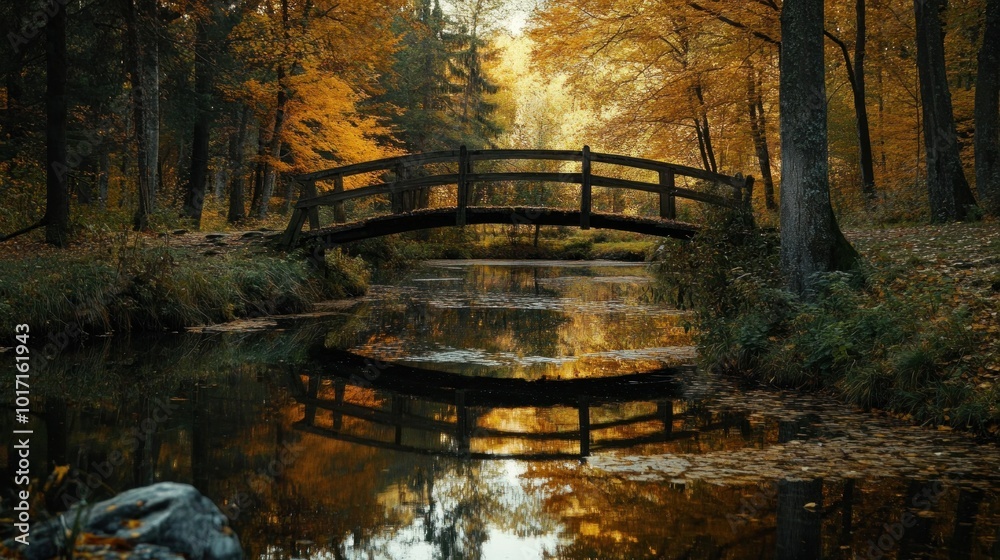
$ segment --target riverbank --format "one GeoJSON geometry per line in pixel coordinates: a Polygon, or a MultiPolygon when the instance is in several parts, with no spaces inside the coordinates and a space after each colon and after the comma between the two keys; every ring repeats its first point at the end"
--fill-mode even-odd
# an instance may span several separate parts
{"type": "Polygon", "coordinates": [[[909,421],[942,429],[965,429],[995,439],[1000,433],[1000,318],[1000,224],[981,222],[844,232],[863,256],[864,266],[859,275],[831,274],[825,277],[812,301],[802,301],[781,290],[776,237],[758,233],[709,232],[687,248],[674,247],[659,258],[676,265],[671,280],[686,289],[685,297],[696,311],[699,344],[704,366],[782,387],[831,391],[849,404],[886,411],[909,421]]]}
{"type": "Polygon", "coordinates": [[[353,254],[363,255],[367,259],[410,262],[443,259],[529,259],[552,260],[610,260],[628,262],[646,262],[660,242],[656,238],[624,232],[598,230],[582,231],[570,228],[545,227],[536,236],[534,227],[524,227],[517,230],[480,226],[463,230],[459,229],[437,230],[419,234],[397,235],[363,241],[348,250],[353,254]]]}
{"type": "Polygon", "coordinates": [[[57,250],[45,245],[26,241],[6,244],[0,262],[0,326],[27,323],[35,334],[53,335],[58,340],[78,339],[79,333],[98,335],[109,333],[174,330],[244,318],[306,311],[319,301],[363,294],[367,287],[368,271],[363,260],[330,251],[321,266],[299,255],[271,251],[264,242],[265,232],[194,234],[179,232],[154,236],[124,233],[109,238],[79,243],[67,250],[57,250]]]}

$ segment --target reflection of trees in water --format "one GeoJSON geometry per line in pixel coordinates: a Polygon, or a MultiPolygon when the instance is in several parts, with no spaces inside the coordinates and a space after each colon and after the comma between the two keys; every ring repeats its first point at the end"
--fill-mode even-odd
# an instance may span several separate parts
{"type": "MultiPolygon", "coordinates": [[[[248,497],[234,524],[250,558],[297,556],[295,541],[312,541],[311,550],[339,557],[392,556],[402,537],[414,533],[413,544],[430,546],[437,558],[479,558],[492,531],[506,531],[522,537],[553,535],[553,555],[569,558],[698,557],[771,557],[783,541],[794,554],[814,554],[817,534],[826,558],[848,558],[855,552],[865,556],[869,541],[890,543],[886,557],[990,557],[1000,521],[1000,505],[995,490],[980,492],[946,480],[927,508],[915,506],[912,499],[935,487],[932,480],[909,481],[897,477],[883,480],[823,481],[820,499],[807,487],[767,492],[769,482],[739,487],[721,487],[705,482],[661,483],[598,475],[578,464],[463,461],[376,449],[296,432],[290,426],[302,417],[302,408],[284,393],[285,365],[303,361],[312,333],[290,332],[144,339],[130,344],[101,340],[82,352],[64,354],[36,383],[40,427],[33,436],[32,457],[47,466],[64,460],[85,473],[120,450],[125,461],[100,480],[108,486],[88,495],[91,502],[115,491],[154,480],[192,482],[223,508],[241,493],[248,497]],[[122,435],[154,415],[158,401],[172,397],[177,408],[133,447],[122,435]],[[745,499],[765,495],[758,508],[734,527],[726,516],[738,514],[745,499]],[[909,511],[915,523],[896,537],[887,533],[909,511]],[[278,470],[269,468],[291,448],[302,450],[278,470]],[[816,516],[804,506],[815,501],[816,516]],[[528,472],[506,470],[512,465],[528,472]]],[[[699,430],[699,438],[656,444],[656,453],[710,452],[813,438],[822,426],[821,417],[806,415],[782,422],[753,422],[711,401],[678,402],[672,421],[674,431],[699,430]]],[[[662,412],[653,402],[592,408],[591,422],[613,421],[619,417],[662,412]]],[[[546,429],[574,424],[575,408],[519,414],[516,419],[546,429]]],[[[404,412],[453,418],[437,405],[404,401],[404,412]]],[[[430,444],[435,439],[426,433],[408,432],[411,441],[430,444]]],[[[482,426],[500,418],[489,411],[475,411],[482,426]]],[[[643,435],[637,426],[620,429],[621,436],[643,435]]]]}
{"type": "MultiPolygon", "coordinates": [[[[568,271],[545,267],[474,266],[460,272],[466,279],[460,284],[427,282],[414,286],[391,288],[384,297],[355,306],[351,315],[331,325],[325,342],[328,348],[350,349],[383,359],[404,360],[409,356],[434,355],[457,348],[494,364],[488,365],[444,354],[438,367],[480,375],[530,377],[579,377],[595,372],[614,373],[652,369],[660,366],[662,357],[621,359],[620,351],[632,349],[691,346],[691,334],[685,332],[679,316],[639,308],[651,289],[648,284],[623,281],[596,281],[590,276],[565,277],[568,271]]],[[[594,274],[591,270],[582,267],[571,274],[594,274]]],[[[445,269],[437,273],[455,275],[455,270],[445,269]]]]}

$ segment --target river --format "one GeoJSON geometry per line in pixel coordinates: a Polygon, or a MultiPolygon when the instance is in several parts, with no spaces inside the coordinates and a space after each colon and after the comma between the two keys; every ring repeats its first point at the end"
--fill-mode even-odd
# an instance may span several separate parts
{"type": "Polygon", "coordinates": [[[684,313],[668,306],[644,265],[605,262],[431,261],[409,272],[375,282],[367,297],[329,304],[301,316],[262,319],[189,333],[91,339],[85,349],[57,356],[37,375],[33,472],[47,472],[55,464],[75,468],[60,489],[45,497],[52,508],[84,498],[92,502],[128,488],[165,480],[191,483],[224,509],[251,559],[646,558],[1000,558],[1000,454],[993,445],[979,445],[963,434],[908,425],[885,415],[850,409],[827,397],[750,386],[691,367],[696,357],[684,313]]]}

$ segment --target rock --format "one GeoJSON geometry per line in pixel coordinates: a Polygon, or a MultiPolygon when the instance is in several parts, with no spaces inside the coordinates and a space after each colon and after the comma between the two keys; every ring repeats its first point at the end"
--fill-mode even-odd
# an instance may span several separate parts
{"type": "MultiPolygon", "coordinates": [[[[190,485],[170,482],[163,482],[124,492],[108,500],[81,508],[86,521],[82,523],[82,532],[102,537],[122,539],[132,548],[129,557],[151,560],[239,560],[244,556],[237,537],[228,525],[228,521],[214,503],[190,485]]],[[[32,528],[29,547],[21,549],[26,560],[47,560],[61,554],[65,545],[64,527],[72,528],[81,509],[79,504],[69,510],[32,528]]],[[[7,541],[4,546],[16,550],[14,541],[7,541]]],[[[79,552],[101,553],[100,549],[92,551],[85,548],[79,552]]],[[[87,558],[104,558],[96,554],[87,558]]],[[[120,557],[108,552],[107,557],[120,557]]]]}
{"type": "Polygon", "coordinates": [[[254,238],[262,238],[265,234],[261,231],[249,231],[242,234],[241,238],[245,239],[254,238]]]}

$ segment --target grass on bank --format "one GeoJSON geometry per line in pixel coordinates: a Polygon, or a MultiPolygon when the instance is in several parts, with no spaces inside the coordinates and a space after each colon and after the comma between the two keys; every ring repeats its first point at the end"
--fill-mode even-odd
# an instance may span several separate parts
{"type": "Polygon", "coordinates": [[[659,239],[632,233],[603,230],[582,231],[576,228],[545,226],[540,228],[536,238],[534,226],[497,225],[493,226],[473,226],[465,228],[445,228],[372,239],[352,244],[346,248],[349,254],[362,256],[374,266],[399,268],[416,261],[431,259],[534,259],[557,260],[610,260],[640,262],[647,261],[659,243],[659,239]]]}
{"type": "Polygon", "coordinates": [[[847,402],[868,409],[883,409],[921,424],[968,429],[982,435],[997,436],[1000,363],[1000,334],[996,315],[1000,275],[990,260],[976,260],[975,249],[991,238],[1000,244],[1000,227],[996,224],[962,224],[947,232],[938,227],[912,228],[897,234],[873,235],[855,234],[854,242],[866,261],[859,274],[830,273],[821,277],[813,299],[799,299],[781,288],[777,235],[740,229],[732,223],[705,231],[689,245],[669,244],[657,258],[662,264],[660,277],[674,289],[679,300],[695,310],[693,321],[704,366],[782,387],[833,391],[847,402]],[[977,240],[966,247],[914,252],[913,248],[939,242],[942,237],[958,242],[977,240]],[[881,245],[871,238],[896,240],[881,245]],[[982,267],[965,266],[978,261],[982,267]]]}
{"type": "Polygon", "coordinates": [[[317,267],[300,255],[262,252],[252,253],[247,249],[209,256],[190,248],[174,247],[133,234],[121,234],[107,244],[103,251],[92,249],[55,251],[40,255],[26,255],[0,260],[0,325],[28,323],[35,332],[55,332],[78,328],[88,332],[176,330],[191,326],[222,322],[239,318],[305,311],[316,301],[365,293],[369,273],[363,260],[335,251],[327,253],[325,266],[317,267]]]}

